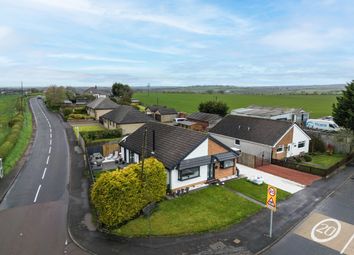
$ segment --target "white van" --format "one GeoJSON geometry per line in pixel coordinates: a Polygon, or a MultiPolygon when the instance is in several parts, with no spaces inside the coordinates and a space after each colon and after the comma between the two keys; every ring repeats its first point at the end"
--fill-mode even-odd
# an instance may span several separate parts
{"type": "Polygon", "coordinates": [[[306,127],[311,129],[315,129],[329,131],[339,131],[340,129],[340,128],[335,122],[330,120],[316,119],[308,119],[306,123],[306,127]]]}
{"type": "Polygon", "coordinates": [[[185,118],[174,118],[174,123],[172,124],[177,125],[180,123],[180,122],[188,120],[185,118]]]}

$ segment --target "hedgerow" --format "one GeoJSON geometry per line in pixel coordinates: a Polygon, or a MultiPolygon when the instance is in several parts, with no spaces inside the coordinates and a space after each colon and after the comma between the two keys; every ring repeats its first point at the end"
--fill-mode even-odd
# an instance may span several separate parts
{"type": "Polygon", "coordinates": [[[1,144],[0,149],[0,158],[5,159],[15,145],[19,136],[20,133],[23,126],[24,117],[23,117],[22,113],[19,113],[9,121],[8,124],[11,129],[10,133],[7,135],[3,143],[1,144]]]}
{"type": "Polygon", "coordinates": [[[164,197],[166,190],[166,175],[165,168],[161,162],[154,158],[149,158],[144,161],[144,170],[141,169],[141,164],[131,164],[122,170],[118,170],[101,174],[93,186],[91,192],[91,198],[94,206],[97,212],[99,221],[106,227],[110,228],[118,226],[137,216],[148,203],[160,201],[164,197]]]}

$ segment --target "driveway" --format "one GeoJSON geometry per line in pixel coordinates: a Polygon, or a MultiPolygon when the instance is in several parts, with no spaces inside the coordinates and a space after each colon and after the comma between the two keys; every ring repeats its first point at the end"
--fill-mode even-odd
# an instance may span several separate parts
{"type": "Polygon", "coordinates": [[[268,164],[270,165],[266,165],[259,167],[258,168],[258,169],[264,172],[278,176],[307,186],[311,185],[314,181],[321,179],[321,177],[316,175],[313,175],[308,173],[302,172],[288,168],[272,164],[268,164]]]}
{"type": "Polygon", "coordinates": [[[252,168],[246,166],[241,164],[237,164],[238,169],[240,170],[240,174],[246,177],[257,176],[262,176],[264,180],[264,182],[288,192],[292,194],[297,192],[303,189],[305,186],[301,184],[287,179],[279,176],[275,175],[259,170],[252,168]]]}

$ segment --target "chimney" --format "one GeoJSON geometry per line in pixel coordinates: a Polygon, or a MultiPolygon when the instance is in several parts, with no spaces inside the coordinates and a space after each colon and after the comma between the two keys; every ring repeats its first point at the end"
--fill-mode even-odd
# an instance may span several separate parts
{"type": "Polygon", "coordinates": [[[152,150],[151,154],[154,155],[155,153],[155,130],[152,130],[152,150]]]}

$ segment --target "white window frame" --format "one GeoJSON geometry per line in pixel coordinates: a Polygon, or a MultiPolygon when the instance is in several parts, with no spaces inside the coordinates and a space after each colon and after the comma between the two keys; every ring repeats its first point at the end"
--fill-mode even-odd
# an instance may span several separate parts
{"type": "Polygon", "coordinates": [[[280,145],[276,147],[276,153],[283,153],[284,151],[284,145],[280,145]],[[280,149],[281,147],[281,151],[278,151],[278,149],[280,149]]]}
{"type": "Polygon", "coordinates": [[[299,143],[298,141],[298,146],[296,147],[300,148],[304,148],[306,145],[306,141],[300,141],[299,143]],[[300,146],[300,144],[303,144],[303,146],[300,146]]]}

